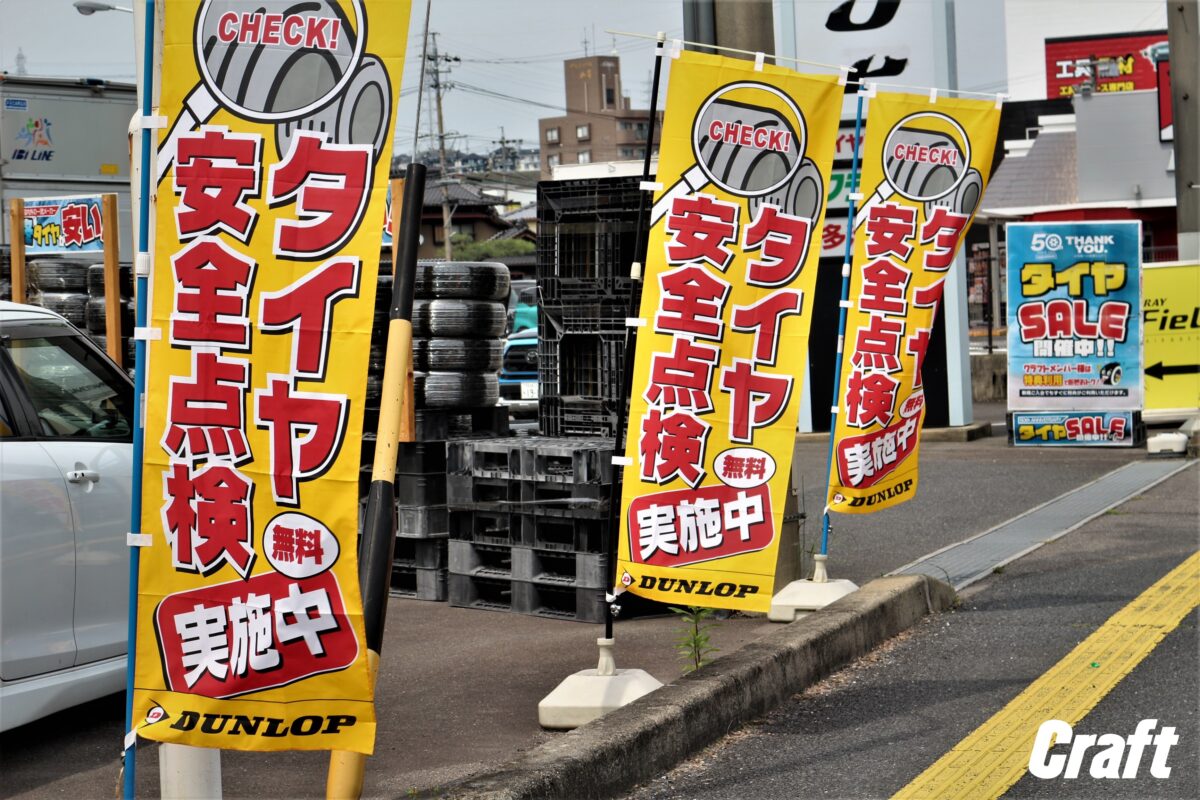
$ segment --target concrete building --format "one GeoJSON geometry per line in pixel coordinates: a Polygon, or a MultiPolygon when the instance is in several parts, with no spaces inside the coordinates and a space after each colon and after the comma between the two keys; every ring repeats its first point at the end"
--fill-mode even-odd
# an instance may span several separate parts
{"type": "MultiPolygon", "coordinates": [[[[539,141],[541,152],[541,173],[544,178],[550,178],[554,167],[566,164],[584,164],[600,162],[638,160],[644,158],[649,130],[649,110],[634,110],[623,92],[619,58],[612,56],[590,56],[564,61],[566,116],[539,119],[539,141]]],[[[660,125],[656,125],[653,151],[657,151],[660,125]]]]}

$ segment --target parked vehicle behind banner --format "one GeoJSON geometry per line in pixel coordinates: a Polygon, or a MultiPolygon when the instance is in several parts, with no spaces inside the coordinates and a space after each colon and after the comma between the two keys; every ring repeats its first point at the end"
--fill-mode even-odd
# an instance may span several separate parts
{"type": "Polygon", "coordinates": [[[537,330],[538,319],[536,282],[532,280],[517,280],[512,282],[509,301],[508,322],[508,333],[514,333],[529,329],[537,330]]]}
{"type": "Polygon", "coordinates": [[[125,674],[128,557],[124,532],[128,531],[132,469],[132,385],[128,377],[94,344],[61,316],[41,308],[0,301],[0,527],[0,730],[7,730],[86,701],[122,690],[125,674]]]}
{"type": "Polygon", "coordinates": [[[537,354],[538,338],[536,328],[526,328],[507,336],[504,347],[502,365],[499,377],[501,401],[536,401],[538,397],[538,361],[537,354]]]}

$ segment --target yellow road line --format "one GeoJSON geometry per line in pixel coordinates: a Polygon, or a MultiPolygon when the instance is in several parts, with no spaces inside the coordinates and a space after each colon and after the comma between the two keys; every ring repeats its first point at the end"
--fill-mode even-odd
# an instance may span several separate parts
{"type": "Polygon", "coordinates": [[[1195,553],[1108,620],[994,716],[960,742],[893,797],[899,800],[914,798],[998,798],[1025,774],[1037,727],[1046,720],[1057,719],[1075,725],[1171,632],[1200,602],[1200,553],[1195,553]]]}

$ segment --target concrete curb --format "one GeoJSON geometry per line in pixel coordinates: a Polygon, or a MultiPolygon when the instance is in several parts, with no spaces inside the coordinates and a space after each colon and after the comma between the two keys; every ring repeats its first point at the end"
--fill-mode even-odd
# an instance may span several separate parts
{"type": "Polygon", "coordinates": [[[609,797],[664,772],[738,726],[764,714],[792,696],[916,623],[926,614],[946,610],[956,599],[950,586],[927,576],[881,577],[836,602],[713,662],[709,665],[606,716],[530,750],[507,764],[439,790],[435,796],[476,800],[519,800],[609,797]]]}

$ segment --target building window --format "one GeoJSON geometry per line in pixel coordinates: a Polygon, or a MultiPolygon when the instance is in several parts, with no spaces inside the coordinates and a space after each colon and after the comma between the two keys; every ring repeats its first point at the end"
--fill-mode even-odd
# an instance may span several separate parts
{"type": "Polygon", "coordinates": [[[559,153],[553,153],[547,155],[547,167],[550,168],[557,166],[561,163],[561,157],[559,153]]]}
{"type": "Polygon", "coordinates": [[[584,151],[578,152],[578,164],[586,164],[591,163],[591,155],[590,151],[584,151]]]}
{"type": "Polygon", "coordinates": [[[560,129],[557,127],[546,129],[546,142],[552,144],[557,144],[560,140],[560,129]]]}
{"type": "Polygon", "coordinates": [[[575,135],[578,141],[586,141],[590,139],[590,124],[576,125],[575,135]]]}
{"type": "MultiPolygon", "coordinates": [[[[451,222],[451,231],[452,237],[457,236],[462,236],[471,241],[475,241],[475,227],[473,223],[460,224],[451,222]]],[[[433,237],[435,245],[443,245],[445,240],[444,233],[444,226],[435,224],[433,237]]]]}
{"type": "Polygon", "coordinates": [[[615,90],[611,87],[605,87],[605,101],[607,107],[611,107],[615,105],[615,90]]]}

